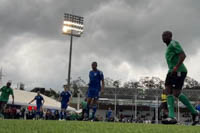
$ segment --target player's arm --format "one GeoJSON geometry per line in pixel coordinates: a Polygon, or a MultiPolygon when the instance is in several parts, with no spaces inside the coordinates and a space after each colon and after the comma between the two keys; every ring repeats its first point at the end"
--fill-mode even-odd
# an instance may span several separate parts
{"type": "Polygon", "coordinates": [[[175,67],[173,68],[173,72],[176,72],[178,69],[182,64],[186,57],[186,56],[184,51],[179,43],[180,42],[174,42],[173,47],[174,51],[179,57],[179,59],[175,67]]]}
{"type": "Polygon", "coordinates": [[[67,104],[69,105],[72,99],[72,98],[71,94],[69,100],[67,104]]]}
{"type": "Polygon", "coordinates": [[[177,64],[176,65],[173,70],[173,72],[176,72],[181,65],[182,65],[184,60],[185,60],[186,56],[184,52],[181,52],[179,55],[179,59],[177,64]]]}
{"type": "Polygon", "coordinates": [[[14,94],[12,88],[10,92],[10,93],[12,96],[12,104],[14,104],[14,94]]]}
{"type": "Polygon", "coordinates": [[[59,97],[59,101],[62,101],[62,97],[60,95],[59,97]]]}
{"type": "Polygon", "coordinates": [[[105,91],[104,90],[104,85],[105,87],[104,80],[105,79],[102,79],[102,83],[101,92],[105,91]]]}
{"type": "Polygon", "coordinates": [[[62,101],[62,91],[59,96],[58,101],[62,101]]]}
{"type": "Polygon", "coordinates": [[[12,94],[12,104],[14,104],[14,94],[12,94]]]}
{"type": "Polygon", "coordinates": [[[101,84],[101,92],[105,91],[104,90],[104,85],[105,87],[104,80],[104,76],[103,72],[100,72],[101,84]]]}
{"type": "Polygon", "coordinates": [[[35,102],[35,98],[28,103],[31,104],[34,100],[35,102]]]}
{"type": "Polygon", "coordinates": [[[72,98],[70,96],[68,103],[67,102],[68,106],[70,103],[72,98]]]}
{"type": "Polygon", "coordinates": [[[45,101],[43,97],[42,101],[42,105],[44,105],[45,101]]]}

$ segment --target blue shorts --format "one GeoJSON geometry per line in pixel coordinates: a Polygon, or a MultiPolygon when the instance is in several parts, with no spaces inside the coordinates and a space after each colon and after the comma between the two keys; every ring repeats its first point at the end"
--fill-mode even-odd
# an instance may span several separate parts
{"type": "Polygon", "coordinates": [[[99,98],[99,93],[100,91],[96,89],[97,90],[93,89],[89,89],[88,92],[88,98],[92,98],[97,99],[99,98]]]}
{"type": "Polygon", "coordinates": [[[65,109],[66,110],[68,106],[69,105],[65,103],[61,103],[61,109],[65,109]]]}

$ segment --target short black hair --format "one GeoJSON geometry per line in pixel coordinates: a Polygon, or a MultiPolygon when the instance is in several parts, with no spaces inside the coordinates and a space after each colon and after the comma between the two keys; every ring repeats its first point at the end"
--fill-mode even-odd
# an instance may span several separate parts
{"type": "Polygon", "coordinates": [[[92,65],[95,64],[97,65],[97,63],[98,62],[94,61],[93,60],[92,65]]]}
{"type": "Polygon", "coordinates": [[[166,34],[170,35],[171,38],[172,36],[172,32],[168,30],[166,31],[164,31],[162,35],[166,34]]]}

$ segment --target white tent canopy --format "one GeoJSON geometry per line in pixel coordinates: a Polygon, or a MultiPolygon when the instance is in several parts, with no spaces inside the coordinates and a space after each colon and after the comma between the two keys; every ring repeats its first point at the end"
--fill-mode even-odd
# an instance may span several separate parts
{"type": "MultiPolygon", "coordinates": [[[[32,104],[28,104],[37,94],[38,93],[25,91],[13,89],[14,97],[14,105],[18,105],[27,106],[31,105],[32,106],[36,106],[36,104],[34,101],[32,104]]],[[[44,102],[43,108],[53,109],[60,110],[60,102],[57,101],[51,98],[41,94],[43,97],[45,101],[45,104],[44,102]]],[[[78,113],[81,112],[76,110],[76,109],[69,106],[68,106],[67,110],[70,111],[76,112],[78,113]]],[[[12,96],[10,96],[9,99],[8,103],[11,104],[12,102],[12,96]]]]}

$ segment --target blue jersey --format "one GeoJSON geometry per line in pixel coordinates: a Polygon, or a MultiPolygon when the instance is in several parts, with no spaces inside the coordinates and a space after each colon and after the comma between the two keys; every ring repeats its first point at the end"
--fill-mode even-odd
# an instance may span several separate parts
{"type": "Polygon", "coordinates": [[[110,118],[112,115],[112,110],[108,110],[107,113],[107,118],[110,118]]]}
{"type": "Polygon", "coordinates": [[[62,104],[69,102],[70,96],[71,98],[71,93],[68,91],[62,91],[62,93],[60,95],[61,99],[62,97],[61,103],[64,103],[62,104]]]}
{"type": "Polygon", "coordinates": [[[101,81],[105,79],[104,78],[103,72],[99,70],[95,71],[93,71],[93,70],[89,72],[89,89],[92,90],[100,90],[101,86],[101,81]]]}
{"type": "Polygon", "coordinates": [[[38,105],[42,105],[42,103],[43,97],[40,95],[39,95],[35,96],[35,98],[37,107],[38,105]]]}
{"type": "Polygon", "coordinates": [[[200,111],[200,104],[196,106],[196,110],[200,111]]]}

